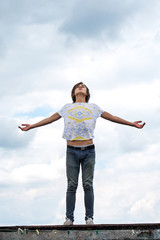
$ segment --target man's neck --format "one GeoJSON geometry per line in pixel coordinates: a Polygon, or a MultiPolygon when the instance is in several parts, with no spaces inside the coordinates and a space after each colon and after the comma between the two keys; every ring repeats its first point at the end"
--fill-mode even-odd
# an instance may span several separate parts
{"type": "Polygon", "coordinates": [[[80,93],[75,96],[76,98],[76,103],[80,102],[81,103],[86,103],[86,99],[85,101],[86,96],[84,94],[80,93]]]}

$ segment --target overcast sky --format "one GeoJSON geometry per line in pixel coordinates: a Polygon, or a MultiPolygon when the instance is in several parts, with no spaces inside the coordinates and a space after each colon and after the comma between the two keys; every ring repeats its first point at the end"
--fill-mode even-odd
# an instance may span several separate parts
{"type": "MultiPolygon", "coordinates": [[[[62,139],[63,127],[63,119],[47,126],[26,132],[22,132],[17,126],[22,123],[34,123],[58,111],[65,104],[71,102],[70,94],[73,85],[82,80],[89,87],[91,94],[90,102],[95,103],[106,111],[130,121],[142,120],[146,122],[146,126],[141,130],[109,122],[101,118],[97,120],[94,142],[96,146],[96,164],[94,184],[95,190],[95,223],[105,224],[114,223],[159,222],[160,218],[160,124],[160,70],[159,66],[160,58],[160,0],[41,0],[0,0],[0,7],[0,133],[0,225],[62,224],[65,217],[65,200],[66,186],[65,161],[66,141],[62,139]]],[[[83,191],[80,176],[75,215],[75,224],[84,224],[84,217],[83,191]]]]}

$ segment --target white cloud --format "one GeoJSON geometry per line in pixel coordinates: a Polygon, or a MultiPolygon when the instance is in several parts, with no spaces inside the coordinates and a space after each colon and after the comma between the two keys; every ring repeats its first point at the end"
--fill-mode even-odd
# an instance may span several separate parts
{"type": "Polygon", "coordinates": [[[84,39],[89,38],[100,38],[106,36],[110,40],[117,40],[124,25],[130,19],[132,19],[136,12],[144,7],[143,1],[136,3],[133,1],[123,1],[120,5],[115,1],[93,1],[95,2],[89,1],[83,3],[83,1],[76,1],[71,12],[69,16],[67,16],[61,28],[61,30],[68,34],[75,35],[76,37],[84,39]]]}
{"type": "Polygon", "coordinates": [[[16,121],[13,119],[6,118],[4,117],[5,118],[0,118],[1,131],[0,138],[0,147],[3,148],[8,148],[13,149],[20,148],[26,146],[31,142],[34,137],[34,132],[28,132],[25,136],[18,131],[18,128],[17,121],[16,121]]]}
{"type": "Polygon", "coordinates": [[[119,158],[117,157],[116,161],[111,159],[112,162],[108,163],[108,167],[96,171],[95,189],[96,193],[96,207],[98,211],[96,212],[97,220],[102,219],[103,223],[134,222],[156,222],[160,219],[157,216],[157,208],[159,200],[159,192],[158,188],[159,182],[159,173],[157,163],[159,156],[154,155],[154,157],[148,157],[148,149],[147,151],[142,153],[136,154],[128,154],[126,157],[125,154],[119,158]],[[104,209],[107,214],[104,216],[104,209]]]}

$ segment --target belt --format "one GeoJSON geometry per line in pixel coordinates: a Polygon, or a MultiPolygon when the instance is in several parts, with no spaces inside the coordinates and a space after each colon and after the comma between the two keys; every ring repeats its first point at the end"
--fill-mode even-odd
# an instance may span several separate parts
{"type": "Polygon", "coordinates": [[[81,146],[80,147],[76,146],[78,147],[67,145],[67,148],[69,148],[77,150],[86,151],[84,150],[94,149],[95,147],[95,145],[83,146],[85,147],[81,146]]]}

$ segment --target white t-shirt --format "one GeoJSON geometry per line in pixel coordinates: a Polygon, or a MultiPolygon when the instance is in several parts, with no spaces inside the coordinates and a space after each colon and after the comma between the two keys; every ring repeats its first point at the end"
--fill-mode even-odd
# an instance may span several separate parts
{"type": "Polygon", "coordinates": [[[96,123],[97,118],[101,116],[101,115],[104,111],[95,104],[85,103],[69,103],[71,104],[67,104],[57,113],[64,118],[64,127],[63,138],[67,140],[84,140],[93,139],[94,137],[94,131],[96,123]]]}

